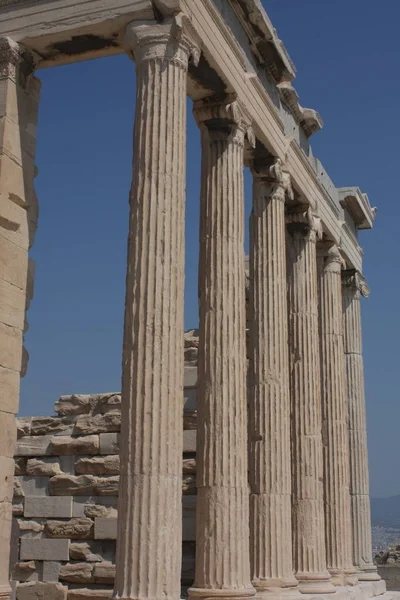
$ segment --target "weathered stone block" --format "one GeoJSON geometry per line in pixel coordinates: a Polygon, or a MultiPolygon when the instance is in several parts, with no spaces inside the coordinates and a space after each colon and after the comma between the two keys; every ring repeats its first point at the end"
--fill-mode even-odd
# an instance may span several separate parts
{"type": "Polygon", "coordinates": [[[73,505],[73,517],[80,517],[84,516],[92,518],[99,517],[117,517],[117,497],[100,496],[100,497],[92,496],[86,497],[75,497],[73,505]]]}
{"type": "Polygon", "coordinates": [[[101,546],[97,543],[89,542],[72,542],[70,546],[70,559],[74,560],[92,562],[101,562],[103,559],[103,555],[101,546]]]}
{"type": "Polygon", "coordinates": [[[53,455],[75,455],[87,454],[91,455],[99,453],[99,435],[91,435],[89,436],[84,436],[76,438],[68,436],[53,436],[51,440],[51,451],[53,455]]]}
{"type": "Polygon", "coordinates": [[[50,454],[50,443],[52,439],[52,436],[27,436],[19,439],[16,444],[15,456],[42,456],[50,454]]]}
{"type": "Polygon", "coordinates": [[[75,458],[73,455],[67,456],[69,455],[58,456],[61,470],[63,473],[75,475],[75,458]]]}
{"type": "MultiPolygon", "coordinates": [[[[17,438],[16,428],[14,414],[6,413],[0,410],[0,456],[6,457],[12,459],[14,456],[15,446],[17,438]]],[[[1,329],[0,331],[0,340],[1,338],[1,329]]],[[[5,339],[4,343],[7,343],[5,339]]]]}
{"type": "MultiPolygon", "coordinates": [[[[24,327],[25,307],[25,292],[6,282],[0,279],[0,322],[22,331],[24,327]]],[[[2,204],[2,199],[0,194],[0,207],[2,204]]],[[[0,212],[0,217],[1,216],[1,209],[0,212]]]]}
{"type": "Polygon", "coordinates": [[[40,573],[38,568],[40,564],[39,562],[38,564],[34,561],[28,561],[24,562],[18,562],[13,565],[12,572],[11,576],[12,580],[20,582],[33,581],[39,580],[40,573]]]}
{"type": "Polygon", "coordinates": [[[19,535],[22,537],[35,537],[33,538],[42,537],[37,535],[42,533],[44,529],[43,523],[35,521],[23,519],[18,519],[17,522],[19,530],[19,535]]]}
{"type": "Polygon", "coordinates": [[[16,593],[16,600],[67,600],[67,588],[60,583],[32,582],[20,584],[17,588],[16,593]]]}
{"type": "Polygon", "coordinates": [[[47,496],[48,492],[49,477],[38,477],[22,476],[18,476],[14,479],[17,479],[23,491],[22,495],[26,497],[30,497],[47,496]]]}
{"type": "Polygon", "coordinates": [[[117,536],[117,518],[95,518],[94,535],[94,539],[116,540],[117,536]]]}
{"type": "Polygon", "coordinates": [[[183,477],[182,488],[182,492],[183,494],[194,495],[196,494],[196,481],[195,476],[191,475],[184,475],[183,477]]]}
{"type": "Polygon", "coordinates": [[[42,578],[44,582],[59,582],[59,575],[61,566],[61,562],[51,561],[43,561],[43,569],[42,578]]]}
{"type": "Polygon", "coordinates": [[[19,502],[16,503],[14,499],[14,501],[12,507],[12,513],[13,517],[23,516],[24,514],[24,499],[21,498],[19,502]]]}
{"type": "Polygon", "coordinates": [[[75,464],[75,472],[78,474],[85,474],[89,473],[103,475],[118,475],[120,470],[120,464],[119,455],[110,455],[112,456],[86,457],[78,459],[75,464]]]}
{"type": "Polygon", "coordinates": [[[197,411],[193,410],[186,410],[185,408],[183,418],[183,424],[184,430],[193,430],[197,429],[197,411]]]}
{"type": "Polygon", "coordinates": [[[102,600],[112,598],[112,588],[108,589],[109,590],[81,588],[83,589],[70,589],[68,593],[68,600],[102,600]]]}
{"type": "Polygon", "coordinates": [[[18,412],[19,402],[20,378],[20,374],[19,370],[7,369],[0,366],[0,388],[2,391],[2,406],[5,412],[8,412],[15,415],[18,412]]]}
{"type": "Polygon", "coordinates": [[[186,366],[185,364],[184,371],[184,387],[196,387],[197,385],[197,367],[195,366],[186,366]]]}
{"type": "Polygon", "coordinates": [[[55,404],[54,408],[56,413],[61,416],[75,415],[79,414],[88,413],[91,411],[90,399],[90,395],[71,395],[67,396],[61,396],[55,404]]]}
{"type": "Polygon", "coordinates": [[[7,239],[2,235],[0,235],[0,279],[5,281],[22,290],[26,289],[27,274],[28,266],[28,254],[26,250],[7,239]]]}
{"type": "Polygon", "coordinates": [[[98,476],[100,477],[96,477],[96,493],[100,496],[113,496],[118,495],[119,485],[119,476],[105,477],[98,476]]]}
{"type": "Polygon", "coordinates": [[[12,458],[1,457],[0,464],[0,500],[3,502],[11,503],[13,499],[14,493],[14,462],[12,458]]]}
{"type": "Polygon", "coordinates": [[[61,497],[30,497],[25,499],[25,517],[64,518],[72,518],[72,512],[73,500],[72,496],[63,496],[61,497]]]}
{"type": "Polygon", "coordinates": [[[72,583],[89,583],[93,580],[92,576],[93,572],[93,565],[84,561],[83,563],[72,563],[61,566],[59,576],[60,580],[72,583]]]}
{"type": "Polygon", "coordinates": [[[119,454],[119,434],[115,433],[104,433],[99,435],[100,441],[100,455],[112,455],[119,454]]]}
{"type": "Polygon", "coordinates": [[[31,432],[31,427],[32,417],[18,417],[17,419],[16,417],[17,437],[19,439],[25,436],[30,436],[31,432]]]}
{"type": "Polygon", "coordinates": [[[68,521],[47,521],[45,528],[45,532],[48,537],[55,538],[84,539],[92,539],[94,534],[94,523],[92,519],[82,517],[84,518],[74,518],[68,521]]]}
{"type": "Polygon", "coordinates": [[[96,415],[82,415],[78,417],[74,429],[74,433],[80,435],[84,435],[100,433],[119,432],[121,427],[121,413],[113,411],[103,415],[102,414],[96,415]]]}
{"type": "Polygon", "coordinates": [[[46,435],[58,433],[63,432],[72,433],[73,428],[73,424],[71,419],[63,419],[56,417],[33,417],[31,424],[31,435],[46,435]]]}
{"type": "Polygon", "coordinates": [[[0,365],[4,368],[11,369],[16,371],[21,369],[22,351],[22,330],[10,327],[1,322],[0,323],[0,336],[2,340],[2,344],[0,346],[0,365]]]}
{"type": "Polygon", "coordinates": [[[28,476],[50,477],[61,474],[60,463],[58,459],[54,458],[48,458],[42,459],[32,458],[27,460],[26,467],[26,472],[28,476]]]}
{"type": "Polygon", "coordinates": [[[195,474],[196,472],[196,459],[189,458],[191,459],[184,459],[183,462],[183,473],[186,474],[195,474]]]}
{"type": "Polygon", "coordinates": [[[95,494],[96,484],[96,478],[92,475],[81,475],[77,476],[66,474],[58,475],[50,479],[49,484],[50,494],[56,496],[65,496],[69,495],[76,496],[74,495],[89,496],[95,494]]]}
{"type": "Polygon", "coordinates": [[[26,475],[26,460],[22,457],[15,459],[14,472],[16,476],[26,475]]]}
{"type": "Polygon", "coordinates": [[[114,564],[105,562],[101,562],[94,565],[93,577],[96,583],[113,584],[115,579],[116,568],[114,564]]]}
{"type": "Polygon", "coordinates": [[[191,453],[196,452],[196,431],[194,430],[187,430],[183,432],[183,452],[186,453],[191,453]]]}
{"type": "Polygon", "coordinates": [[[21,560],[44,560],[65,561],[69,561],[69,547],[70,541],[66,539],[27,538],[25,537],[21,539],[20,556],[21,560]]]}

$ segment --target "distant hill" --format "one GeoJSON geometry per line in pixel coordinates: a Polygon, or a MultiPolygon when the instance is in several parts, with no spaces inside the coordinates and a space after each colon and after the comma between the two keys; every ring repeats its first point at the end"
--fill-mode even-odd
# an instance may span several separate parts
{"type": "Polygon", "coordinates": [[[371,518],[373,526],[381,526],[395,528],[400,528],[400,495],[396,495],[388,498],[371,498],[371,518]]]}

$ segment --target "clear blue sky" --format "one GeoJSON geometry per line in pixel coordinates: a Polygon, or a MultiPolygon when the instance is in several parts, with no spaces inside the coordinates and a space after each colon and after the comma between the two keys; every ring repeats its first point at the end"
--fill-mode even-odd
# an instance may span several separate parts
{"type": "MultiPolygon", "coordinates": [[[[50,415],[54,402],[60,394],[101,392],[119,390],[128,211],[128,193],[131,174],[132,134],[135,88],[134,64],[124,55],[38,72],[43,83],[38,138],[37,162],[40,172],[36,183],[41,208],[39,226],[32,256],[37,261],[35,295],[28,317],[31,326],[25,340],[30,353],[29,371],[22,385],[21,415],[50,415]]],[[[363,303],[365,357],[372,495],[381,496],[400,494],[400,445],[399,343],[400,333],[399,300],[400,203],[398,198],[400,118],[400,47],[398,42],[399,0],[264,0],[264,5],[296,65],[298,74],[295,84],[303,106],[318,108],[325,122],[324,130],[313,137],[313,148],[337,186],[358,185],[380,209],[374,230],[360,234],[365,253],[365,273],[372,289],[371,298],[363,303]]],[[[197,279],[200,160],[199,134],[191,114],[189,102],[188,139],[186,305],[185,328],[197,325],[197,279]]],[[[251,200],[250,179],[246,173],[246,203],[248,212],[251,200]]]]}

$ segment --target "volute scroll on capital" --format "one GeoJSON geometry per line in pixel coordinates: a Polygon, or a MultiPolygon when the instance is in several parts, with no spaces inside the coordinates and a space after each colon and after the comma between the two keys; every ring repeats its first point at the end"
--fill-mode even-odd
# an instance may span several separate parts
{"type": "Polygon", "coordinates": [[[309,241],[315,243],[318,241],[322,240],[323,234],[322,222],[321,218],[314,214],[311,208],[308,206],[300,206],[290,210],[286,214],[286,220],[289,230],[295,230],[308,237],[309,241]]]}
{"type": "Polygon", "coordinates": [[[360,272],[355,269],[351,269],[343,271],[342,276],[342,282],[344,286],[353,290],[357,295],[361,295],[365,298],[368,298],[370,295],[370,289],[364,277],[360,272]]]}
{"type": "Polygon", "coordinates": [[[346,263],[337,244],[332,242],[323,242],[318,248],[318,255],[324,259],[323,266],[324,270],[339,273],[346,268],[346,263]]]}
{"type": "Polygon", "coordinates": [[[270,186],[268,197],[269,200],[275,200],[285,202],[287,199],[294,200],[294,193],[291,182],[291,176],[284,168],[282,160],[279,158],[275,158],[271,164],[261,165],[258,163],[252,170],[254,179],[259,179],[266,184],[270,186]]]}
{"type": "Polygon", "coordinates": [[[196,67],[200,59],[201,51],[189,19],[183,13],[179,13],[174,16],[164,20],[162,24],[154,20],[140,21],[134,21],[128,24],[125,30],[124,48],[127,53],[131,55],[137,64],[151,60],[165,60],[178,65],[187,70],[190,59],[196,67]]]}
{"type": "Polygon", "coordinates": [[[228,136],[231,140],[243,146],[245,138],[254,149],[255,145],[255,137],[251,122],[251,120],[241,102],[237,99],[235,93],[222,98],[208,98],[196,101],[193,108],[193,113],[199,126],[208,130],[210,134],[217,138],[220,135],[226,137],[226,132],[224,135],[224,127],[228,126],[229,129],[228,136]]]}

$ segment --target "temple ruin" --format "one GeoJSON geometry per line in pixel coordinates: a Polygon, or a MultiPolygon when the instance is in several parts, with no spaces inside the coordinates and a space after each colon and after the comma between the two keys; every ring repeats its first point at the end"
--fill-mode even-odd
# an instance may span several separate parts
{"type": "Polygon", "coordinates": [[[321,595],[342,600],[363,600],[386,593],[372,558],[360,304],[369,292],[363,276],[358,230],[371,228],[376,214],[367,197],[357,186],[337,189],[311,150],[309,138],[323,127],[318,112],[301,105],[293,83],[296,70],[259,0],[0,0],[0,482],[0,599],[76,600],[106,598],[125,600],[178,600],[186,583],[190,599],[301,598],[321,595]],[[20,377],[25,374],[28,359],[22,341],[33,288],[34,265],[29,256],[37,225],[35,142],[40,85],[36,70],[124,52],[136,63],[137,83],[121,394],[63,398],[57,404],[58,417],[18,421],[18,443],[14,416],[18,411],[20,377]],[[202,141],[199,298],[200,322],[195,364],[184,364],[184,240],[187,95],[191,98],[202,141]],[[253,182],[247,313],[244,245],[244,166],[251,167],[253,182]],[[196,400],[183,418],[184,390],[195,390],[196,400]],[[116,538],[116,552],[103,544],[116,538]]]}

